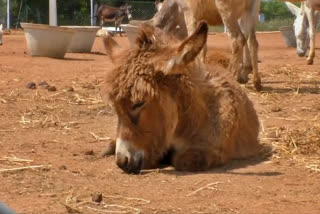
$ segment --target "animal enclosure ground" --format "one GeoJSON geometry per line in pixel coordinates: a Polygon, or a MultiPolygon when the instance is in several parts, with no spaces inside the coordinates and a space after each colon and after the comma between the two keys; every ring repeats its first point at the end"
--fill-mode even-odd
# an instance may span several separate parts
{"type": "MultiPolygon", "coordinates": [[[[243,161],[235,161],[228,165],[202,173],[189,173],[177,172],[170,168],[144,171],[139,175],[126,175],[116,165],[113,157],[100,158],[99,154],[115,135],[116,117],[109,107],[104,105],[99,94],[106,70],[111,64],[104,51],[101,39],[96,37],[92,54],[67,54],[64,60],[44,58],[33,58],[28,55],[24,35],[20,32],[4,36],[4,44],[0,49],[0,199],[19,213],[70,213],[74,212],[91,213],[163,213],[223,213],[266,214],[275,213],[290,214],[294,213],[319,214],[320,208],[320,57],[316,56],[314,66],[306,65],[306,59],[297,57],[294,48],[286,48],[279,33],[258,33],[258,39],[260,44],[259,63],[263,88],[261,93],[255,92],[251,80],[245,89],[255,104],[261,123],[261,142],[273,146],[272,156],[266,160],[261,158],[243,161]],[[29,82],[37,83],[44,81],[56,87],[57,91],[50,91],[40,86],[36,89],[25,88],[29,82]],[[92,195],[100,192],[103,196],[101,203],[92,202],[92,195]],[[17,169],[10,172],[6,169],[17,169]]],[[[230,51],[230,40],[223,34],[209,35],[209,54],[214,50],[230,51]]],[[[123,45],[129,46],[126,37],[115,37],[123,45]]]]}

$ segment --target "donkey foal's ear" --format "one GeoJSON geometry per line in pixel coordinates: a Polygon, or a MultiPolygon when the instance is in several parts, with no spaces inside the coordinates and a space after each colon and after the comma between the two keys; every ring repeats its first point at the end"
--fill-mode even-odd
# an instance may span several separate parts
{"type": "Polygon", "coordinates": [[[136,40],[136,43],[138,47],[143,48],[141,47],[146,47],[152,45],[154,42],[154,35],[155,31],[154,27],[148,24],[142,24],[141,26],[140,24],[139,34],[136,40]]]}
{"type": "Polygon", "coordinates": [[[176,68],[180,66],[186,65],[191,62],[194,61],[206,43],[207,39],[208,27],[207,23],[205,21],[201,21],[198,25],[196,29],[193,34],[183,41],[180,45],[177,50],[177,56],[170,60],[168,62],[167,66],[165,70],[165,73],[177,73],[176,68]]]}

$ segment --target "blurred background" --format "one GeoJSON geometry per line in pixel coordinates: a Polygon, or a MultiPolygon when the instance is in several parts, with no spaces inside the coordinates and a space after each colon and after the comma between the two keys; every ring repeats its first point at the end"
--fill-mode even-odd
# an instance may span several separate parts
{"type": "MultiPolygon", "coordinates": [[[[10,16],[11,28],[20,28],[20,22],[24,22],[48,24],[49,20],[49,0],[10,0],[10,9],[11,13],[10,16]]],[[[259,18],[260,21],[258,27],[258,31],[278,31],[280,26],[284,26],[293,25],[294,17],[288,10],[284,2],[277,0],[261,0],[261,8],[259,18]]],[[[58,25],[90,25],[90,0],[57,0],[58,25]]],[[[118,7],[126,3],[132,4],[133,19],[138,20],[144,20],[152,18],[156,11],[154,1],[150,0],[145,1],[141,0],[136,1],[134,0],[129,1],[119,0],[94,0],[94,5],[95,13],[99,5],[104,4],[116,7],[118,7]]],[[[7,17],[7,0],[0,0],[0,21],[6,29],[7,17]]],[[[223,26],[210,27],[210,31],[223,32],[223,26]]],[[[125,19],[123,23],[127,23],[129,21],[125,19]]],[[[112,23],[108,23],[107,25],[112,25],[112,23]]],[[[98,25],[96,21],[94,25],[98,25]]]]}

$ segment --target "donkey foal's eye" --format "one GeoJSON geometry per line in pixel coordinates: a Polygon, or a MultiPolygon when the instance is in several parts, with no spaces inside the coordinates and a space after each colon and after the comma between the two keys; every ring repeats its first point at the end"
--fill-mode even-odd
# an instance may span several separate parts
{"type": "Polygon", "coordinates": [[[140,101],[136,103],[132,106],[132,110],[136,110],[137,108],[141,107],[146,103],[144,101],[140,101]]]}

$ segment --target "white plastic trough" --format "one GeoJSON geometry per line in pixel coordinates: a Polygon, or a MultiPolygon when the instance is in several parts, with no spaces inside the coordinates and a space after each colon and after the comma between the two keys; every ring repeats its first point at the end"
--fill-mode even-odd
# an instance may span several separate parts
{"type": "Polygon", "coordinates": [[[56,58],[63,58],[69,46],[76,31],[71,28],[52,26],[42,24],[22,23],[20,24],[24,30],[26,38],[28,49],[32,56],[42,56],[56,58]]]}
{"type": "Polygon", "coordinates": [[[61,27],[69,28],[75,30],[75,34],[72,39],[71,44],[70,44],[68,49],[67,52],[76,52],[81,53],[90,52],[95,38],[98,30],[100,29],[100,27],[94,26],[63,26],[61,27]]]}
{"type": "Polygon", "coordinates": [[[121,27],[126,33],[129,41],[132,46],[135,44],[137,36],[138,36],[138,31],[139,27],[134,25],[128,24],[123,24],[119,26],[121,26],[121,27]]]}
{"type": "MultiPolygon", "coordinates": [[[[112,33],[116,32],[115,31],[115,27],[102,27],[102,29],[112,33]]],[[[123,29],[120,28],[120,30],[118,27],[117,31],[119,31],[123,32],[123,29]]]]}
{"type": "MultiPolygon", "coordinates": [[[[115,27],[102,27],[99,31],[98,29],[97,36],[99,37],[103,37],[107,35],[114,36],[115,34],[115,27]]],[[[120,30],[122,34],[123,31],[124,33],[123,29],[119,28],[117,29],[118,33],[120,30]]]]}

